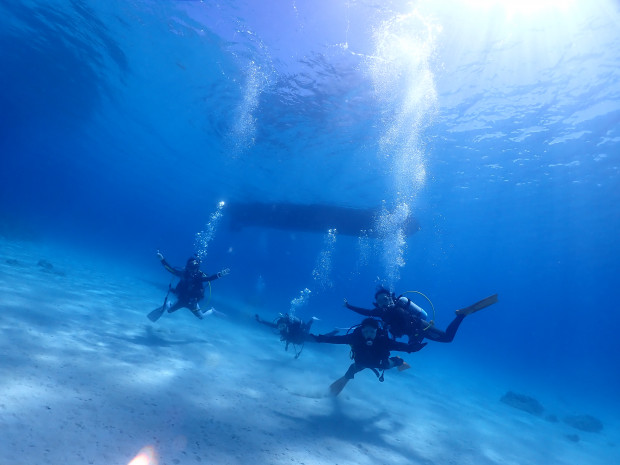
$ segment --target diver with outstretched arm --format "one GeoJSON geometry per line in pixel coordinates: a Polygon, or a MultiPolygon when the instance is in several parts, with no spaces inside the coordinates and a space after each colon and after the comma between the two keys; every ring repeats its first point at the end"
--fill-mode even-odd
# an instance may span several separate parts
{"type": "MultiPolygon", "coordinates": [[[[303,322],[299,317],[287,314],[281,315],[272,321],[263,320],[258,314],[255,314],[256,321],[273,329],[277,329],[280,335],[280,341],[285,342],[285,350],[288,351],[289,345],[293,345],[296,353],[295,358],[299,358],[303,349],[304,343],[309,340],[314,341],[309,332],[312,325],[317,318],[312,316],[307,322],[303,322]]],[[[327,334],[332,335],[336,334],[339,330],[335,330],[327,334]]]]}
{"type": "Polygon", "coordinates": [[[391,339],[388,335],[386,330],[382,328],[379,321],[373,318],[366,318],[352,332],[345,335],[311,335],[318,343],[345,344],[350,344],[354,363],[350,365],[345,375],[330,385],[330,393],[336,397],[356,373],[367,368],[371,369],[377,376],[380,382],[384,380],[383,373],[379,374],[379,370],[384,371],[397,366],[400,372],[410,367],[401,357],[390,357],[390,351],[416,352],[422,349],[427,343],[414,342],[408,344],[391,339]]]}
{"type": "Polygon", "coordinates": [[[378,317],[384,322],[390,334],[396,339],[407,335],[409,341],[428,339],[437,342],[447,343],[452,342],[460,325],[465,317],[497,302],[497,293],[463,309],[456,310],[456,316],[444,331],[435,327],[433,321],[427,321],[427,313],[404,296],[396,298],[394,294],[383,286],[379,286],[375,296],[374,309],[366,309],[350,305],[345,298],[344,305],[351,310],[366,316],[378,317]]]}
{"type": "Polygon", "coordinates": [[[204,283],[218,279],[229,274],[230,270],[226,268],[215,274],[209,276],[200,270],[200,259],[194,256],[189,258],[184,269],[175,268],[170,265],[159,251],[157,251],[157,256],[166,270],[175,276],[180,278],[179,282],[174,289],[170,286],[163,305],[150,312],[147,316],[153,322],[157,321],[167,309],[168,313],[174,312],[181,308],[188,308],[197,318],[202,319],[205,312],[200,309],[198,303],[204,296],[204,283]],[[173,292],[177,297],[177,301],[170,306],[167,306],[168,293],[173,292]]]}

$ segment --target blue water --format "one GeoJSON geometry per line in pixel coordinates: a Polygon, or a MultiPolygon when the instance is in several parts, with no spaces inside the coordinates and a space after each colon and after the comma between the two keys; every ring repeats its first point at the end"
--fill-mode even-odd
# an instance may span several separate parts
{"type": "Polygon", "coordinates": [[[220,202],[286,202],[364,208],[409,209],[422,228],[401,244],[395,234],[379,240],[257,228],[231,231],[216,223],[209,238],[204,268],[210,273],[229,266],[232,275],[214,285],[214,292],[249,299],[262,292],[265,315],[286,311],[305,288],[312,291],[300,315],[316,315],[338,327],[353,324],[356,318],[342,308],[343,296],[358,306],[370,306],[377,283],[391,285],[397,293],[418,289],[432,299],[441,328],[450,322],[453,310],[498,292],[499,304],[465,321],[455,344],[445,348],[478,360],[482,366],[617,405],[620,317],[617,309],[620,296],[620,30],[620,9],[616,1],[572,2],[416,2],[286,1],[282,2],[116,1],[0,1],[0,200],[1,234],[8,238],[44,241],[104,255],[119,266],[138,267],[165,282],[154,252],[161,249],[173,264],[182,264],[196,249],[196,234],[207,229],[220,202]]]}

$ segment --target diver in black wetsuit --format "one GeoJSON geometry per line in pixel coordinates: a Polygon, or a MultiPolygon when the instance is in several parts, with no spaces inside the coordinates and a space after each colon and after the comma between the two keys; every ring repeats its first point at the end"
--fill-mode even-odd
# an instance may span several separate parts
{"type": "Polygon", "coordinates": [[[204,297],[204,283],[212,281],[228,274],[230,269],[225,269],[213,275],[208,276],[200,270],[200,260],[196,257],[189,258],[184,269],[180,269],[170,266],[161,253],[157,251],[157,255],[165,269],[174,275],[180,278],[179,282],[174,289],[170,289],[177,297],[177,302],[166,308],[167,297],[163,306],[151,312],[148,316],[152,321],[156,321],[163,313],[167,309],[168,313],[172,313],[183,307],[188,308],[198,319],[203,319],[203,313],[197,303],[204,297]]]}
{"type": "Polygon", "coordinates": [[[318,343],[345,344],[351,345],[352,357],[355,361],[350,366],[345,375],[330,385],[330,393],[335,396],[339,394],[350,379],[358,372],[368,368],[372,369],[382,383],[383,379],[383,373],[379,374],[379,370],[383,371],[395,367],[402,371],[411,367],[399,357],[390,357],[390,351],[415,352],[423,348],[426,344],[417,342],[407,344],[403,342],[395,341],[389,337],[387,331],[381,328],[378,320],[371,318],[367,318],[351,332],[345,335],[311,335],[318,343]]]}
{"type": "Polygon", "coordinates": [[[447,343],[452,342],[461,323],[466,316],[490,305],[497,302],[497,294],[489,297],[468,307],[454,311],[457,315],[444,331],[435,327],[432,321],[427,321],[427,313],[404,296],[397,297],[384,287],[380,286],[375,294],[375,309],[366,309],[350,305],[345,298],[344,305],[349,309],[366,316],[378,317],[385,323],[390,334],[396,339],[407,335],[409,342],[417,341],[419,342],[426,338],[433,341],[447,343]]]}
{"type": "MultiPolygon", "coordinates": [[[[273,321],[268,321],[261,319],[257,313],[255,316],[257,322],[278,330],[280,334],[280,340],[285,342],[285,350],[288,350],[289,345],[293,345],[296,353],[295,358],[298,358],[302,352],[304,343],[309,339],[309,332],[312,325],[317,318],[313,317],[306,322],[304,322],[297,317],[287,314],[281,315],[273,321]],[[301,347],[297,351],[297,346],[301,347]]],[[[337,334],[337,330],[330,333],[330,335],[337,334]]]]}

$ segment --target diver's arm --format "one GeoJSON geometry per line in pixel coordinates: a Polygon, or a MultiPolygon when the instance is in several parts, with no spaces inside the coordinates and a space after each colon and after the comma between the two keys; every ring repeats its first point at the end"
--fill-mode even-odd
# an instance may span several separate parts
{"type": "Polygon", "coordinates": [[[329,335],[331,334],[323,335],[318,335],[310,334],[310,337],[314,338],[315,341],[320,343],[343,344],[351,344],[353,341],[353,332],[345,335],[329,335]]]}
{"type": "Polygon", "coordinates": [[[201,281],[204,282],[212,281],[220,278],[229,274],[230,270],[226,268],[215,274],[210,276],[208,276],[204,273],[202,273],[201,281]]]}
{"type": "Polygon", "coordinates": [[[366,316],[380,316],[378,313],[376,308],[372,310],[354,306],[349,304],[347,300],[345,298],[344,303],[345,307],[359,314],[366,316]]]}
{"type": "Polygon", "coordinates": [[[183,275],[183,271],[173,267],[169,264],[160,252],[158,250],[157,254],[158,258],[159,258],[161,263],[167,271],[171,273],[176,276],[181,276],[183,275]]]}
{"type": "Polygon", "coordinates": [[[255,317],[256,321],[260,323],[268,326],[273,328],[277,328],[277,326],[275,323],[268,321],[262,320],[258,314],[255,314],[255,317]]]}

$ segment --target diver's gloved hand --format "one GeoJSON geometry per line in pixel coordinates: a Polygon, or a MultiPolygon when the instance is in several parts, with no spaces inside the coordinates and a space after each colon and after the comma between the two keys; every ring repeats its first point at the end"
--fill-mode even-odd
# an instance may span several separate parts
{"type": "Polygon", "coordinates": [[[159,250],[158,250],[156,254],[157,254],[157,256],[160,261],[164,260],[164,258],[163,254],[161,254],[159,250]]]}
{"type": "Polygon", "coordinates": [[[409,353],[416,352],[420,350],[425,346],[428,344],[426,343],[414,342],[410,342],[408,345],[407,353],[409,353]]]}
{"type": "Polygon", "coordinates": [[[228,268],[226,268],[217,273],[218,278],[220,278],[229,274],[230,273],[230,269],[228,268]]]}

